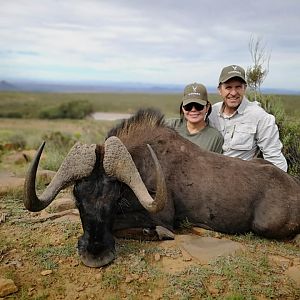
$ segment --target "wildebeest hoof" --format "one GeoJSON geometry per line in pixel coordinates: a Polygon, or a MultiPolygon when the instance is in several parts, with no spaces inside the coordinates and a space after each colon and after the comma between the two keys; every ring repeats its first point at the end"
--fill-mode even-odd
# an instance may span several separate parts
{"type": "Polygon", "coordinates": [[[300,248],[300,234],[297,234],[292,241],[294,244],[300,248]]]}
{"type": "Polygon", "coordinates": [[[156,226],[156,231],[159,238],[159,240],[173,240],[175,237],[174,233],[173,233],[169,230],[167,228],[160,226],[156,226]]]}

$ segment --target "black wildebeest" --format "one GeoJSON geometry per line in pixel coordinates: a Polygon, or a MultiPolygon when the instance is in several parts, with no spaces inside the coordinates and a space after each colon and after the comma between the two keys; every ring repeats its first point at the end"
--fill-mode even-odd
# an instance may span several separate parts
{"type": "Polygon", "coordinates": [[[157,111],[149,109],[140,111],[129,119],[123,121],[109,132],[104,145],[90,145],[76,144],[70,151],[50,184],[40,196],[36,196],[35,181],[37,168],[44,144],[39,149],[26,178],[24,190],[24,204],[29,211],[40,211],[49,205],[59,192],[66,187],[74,184],[74,193],[76,204],[79,210],[84,233],[78,242],[78,251],[84,264],[93,267],[99,267],[109,263],[115,258],[115,243],[113,235],[114,229],[138,227],[147,228],[163,227],[171,231],[185,219],[194,225],[225,233],[245,233],[251,231],[264,237],[280,239],[293,237],[300,232],[300,187],[299,180],[291,176],[269,163],[265,163],[261,160],[245,161],[205,151],[180,136],[173,130],[164,125],[163,116],[157,111]]]}

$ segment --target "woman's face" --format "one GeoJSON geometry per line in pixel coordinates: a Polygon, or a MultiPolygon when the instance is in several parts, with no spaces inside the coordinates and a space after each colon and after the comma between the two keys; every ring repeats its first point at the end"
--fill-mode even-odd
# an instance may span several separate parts
{"type": "Polygon", "coordinates": [[[181,107],[185,118],[188,122],[193,123],[198,123],[205,122],[206,115],[208,111],[208,105],[204,106],[200,104],[193,102],[181,107]]]}

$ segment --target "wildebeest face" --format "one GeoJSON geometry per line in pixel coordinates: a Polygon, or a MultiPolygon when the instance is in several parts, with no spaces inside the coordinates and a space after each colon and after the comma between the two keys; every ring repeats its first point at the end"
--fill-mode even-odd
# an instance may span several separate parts
{"type": "Polygon", "coordinates": [[[56,174],[41,195],[37,195],[35,187],[37,168],[45,143],[41,144],[27,172],[24,187],[24,205],[29,211],[38,212],[50,205],[60,191],[69,186],[74,185],[74,194],[81,219],[84,233],[78,243],[79,254],[84,264],[91,267],[100,267],[109,263],[115,258],[115,244],[112,232],[112,228],[117,203],[120,197],[121,185],[126,184],[133,192],[143,207],[150,212],[154,213],[164,208],[167,197],[167,188],[162,169],[155,153],[148,143],[147,146],[155,166],[157,175],[156,186],[156,195],[154,199],[150,195],[129,152],[126,147],[118,137],[112,136],[105,141],[104,145],[89,145],[76,143],[69,152],[63,161],[56,174]]]}
{"type": "Polygon", "coordinates": [[[76,204],[79,210],[84,234],[78,239],[78,249],[82,262],[89,267],[100,267],[109,263],[115,258],[115,242],[112,233],[112,228],[114,217],[115,208],[120,194],[120,183],[116,180],[103,174],[99,174],[99,171],[95,171],[92,175],[77,182],[74,187],[74,195],[76,200],[76,204]]]}

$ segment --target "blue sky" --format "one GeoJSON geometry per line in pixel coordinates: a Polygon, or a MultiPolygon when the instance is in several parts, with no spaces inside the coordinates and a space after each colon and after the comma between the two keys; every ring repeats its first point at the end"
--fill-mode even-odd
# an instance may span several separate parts
{"type": "Polygon", "coordinates": [[[246,68],[252,64],[249,48],[249,42],[251,35],[262,40],[267,53],[270,53],[270,71],[262,87],[300,90],[300,1],[296,0],[225,1],[197,0],[154,0],[150,1],[134,0],[121,1],[115,0],[104,1],[98,0],[0,0],[0,80],[30,79],[60,82],[76,81],[82,83],[92,81],[144,83],[179,84],[184,85],[195,81],[203,83],[208,86],[216,86],[221,67],[231,64],[238,64],[246,68]]]}

